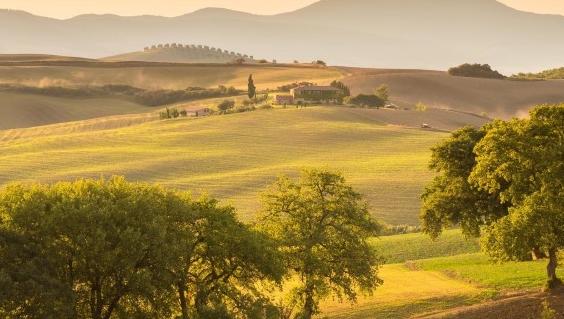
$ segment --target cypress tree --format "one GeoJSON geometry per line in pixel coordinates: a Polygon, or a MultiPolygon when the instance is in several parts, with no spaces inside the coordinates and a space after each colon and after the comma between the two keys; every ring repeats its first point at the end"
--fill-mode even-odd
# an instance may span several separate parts
{"type": "Polygon", "coordinates": [[[249,99],[251,99],[255,97],[256,93],[256,88],[254,84],[254,82],[252,78],[252,74],[250,74],[248,80],[248,95],[249,99]]]}

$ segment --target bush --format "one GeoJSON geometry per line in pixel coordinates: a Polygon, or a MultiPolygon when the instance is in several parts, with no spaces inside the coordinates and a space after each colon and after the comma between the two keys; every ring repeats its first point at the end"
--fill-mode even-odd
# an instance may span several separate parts
{"type": "Polygon", "coordinates": [[[447,72],[451,75],[455,76],[472,77],[482,78],[501,79],[505,79],[506,77],[498,72],[491,69],[491,67],[487,64],[470,64],[466,63],[459,66],[450,68],[447,72]]]}
{"type": "Polygon", "coordinates": [[[379,108],[385,105],[385,101],[383,100],[379,97],[373,94],[370,95],[360,94],[355,97],[348,99],[348,102],[356,105],[363,106],[379,108]]]}
{"type": "Polygon", "coordinates": [[[428,111],[428,107],[420,101],[416,104],[416,106],[415,110],[417,111],[424,112],[428,111]]]}
{"type": "Polygon", "coordinates": [[[225,100],[224,100],[220,103],[217,106],[218,110],[226,112],[224,111],[227,111],[229,109],[233,108],[235,104],[235,102],[236,101],[227,99],[225,100]]]}

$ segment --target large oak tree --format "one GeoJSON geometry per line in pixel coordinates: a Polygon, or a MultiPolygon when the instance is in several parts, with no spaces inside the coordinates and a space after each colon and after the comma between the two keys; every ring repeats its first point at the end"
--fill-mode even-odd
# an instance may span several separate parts
{"type": "Polygon", "coordinates": [[[440,172],[426,189],[422,196],[424,202],[421,215],[425,232],[436,237],[443,228],[450,227],[457,222],[468,235],[478,235],[482,225],[483,233],[482,246],[495,261],[519,260],[526,254],[533,251],[546,253],[549,257],[547,272],[549,283],[559,282],[556,273],[558,253],[564,246],[564,138],[564,104],[552,106],[545,105],[532,108],[529,119],[515,119],[508,121],[497,120],[478,131],[466,127],[453,133],[450,139],[433,149],[431,168],[440,172]]]}
{"type": "Polygon", "coordinates": [[[280,250],[285,254],[286,266],[299,280],[300,285],[292,291],[294,303],[301,309],[295,318],[308,319],[319,312],[319,301],[332,294],[340,299],[356,300],[358,290],[371,291],[383,281],[377,276],[380,260],[367,239],[378,234],[380,227],[371,217],[361,195],[354,190],[345,180],[341,173],[325,169],[304,169],[300,180],[294,181],[284,176],[263,193],[264,211],[259,217],[259,226],[279,242],[280,250]]]}

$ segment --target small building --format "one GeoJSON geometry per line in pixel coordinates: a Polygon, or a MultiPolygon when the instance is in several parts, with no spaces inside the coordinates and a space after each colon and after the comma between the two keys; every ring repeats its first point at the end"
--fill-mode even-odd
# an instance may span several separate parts
{"type": "Polygon", "coordinates": [[[292,104],[294,104],[294,97],[291,95],[276,95],[275,98],[275,103],[279,105],[292,104]]]}
{"type": "Polygon", "coordinates": [[[343,90],[335,87],[329,86],[299,86],[301,87],[294,88],[290,90],[294,100],[300,99],[306,101],[322,101],[328,103],[336,102],[339,97],[342,97],[343,93],[343,90]]]}
{"type": "Polygon", "coordinates": [[[197,117],[206,116],[210,114],[210,108],[198,106],[189,106],[182,108],[187,112],[187,116],[197,117]]]}

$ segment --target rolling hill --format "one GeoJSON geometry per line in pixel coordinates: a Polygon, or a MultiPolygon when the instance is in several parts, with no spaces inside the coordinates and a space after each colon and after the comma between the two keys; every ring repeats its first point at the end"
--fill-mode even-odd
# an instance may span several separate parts
{"type": "Polygon", "coordinates": [[[152,16],[122,17],[113,15],[84,15],[65,20],[50,19],[19,11],[0,10],[0,53],[44,53],[97,58],[138,51],[149,45],[159,43],[196,43],[225,48],[239,52],[248,52],[258,57],[268,57],[282,62],[323,60],[332,65],[381,68],[409,68],[441,70],[464,63],[488,63],[502,73],[535,72],[562,66],[564,47],[561,42],[561,32],[564,28],[564,17],[556,15],[540,15],[514,10],[494,0],[323,0],[293,12],[271,16],[263,16],[221,9],[205,9],[171,18],[152,16]]]}
{"type": "MultiPolygon", "coordinates": [[[[13,83],[41,87],[60,86],[65,87],[113,85],[127,85],[149,90],[178,90],[191,87],[217,88],[220,84],[246,90],[248,74],[252,74],[259,92],[272,92],[279,86],[305,81],[325,85],[337,79],[346,84],[354,95],[361,93],[371,94],[376,87],[384,83],[388,85],[392,102],[404,109],[412,110],[418,102],[423,102],[432,112],[388,112],[378,114],[377,122],[406,127],[420,127],[423,122],[438,130],[451,131],[463,125],[481,125],[488,120],[484,117],[506,119],[526,116],[531,107],[545,103],[554,104],[564,102],[564,80],[526,81],[496,80],[449,76],[447,72],[403,69],[376,69],[345,67],[316,67],[310,64],[245,64],[241,65],[164,63],[148,62],[111,62],[96,60],[86,60],[68,57],[0,55],[0,83],[13,83]]],[[[0,91],[0,130],[27,127],[131,113],[150,113],[158,111],[126,100],[120,100],[118,95],[111,98],[60,98],[0,91]]],[[[358,108],[355,112],[366,112],[358,108]]]]}
{"type": "Polygon", "coordinates": [[[143,51],[139,51],[121,54],[104,58],[104,60],[115,61],[141,61],[164,62],[189,63],[237,63],[237,59],[243,59],[245,63],[256,63],[260,61],[251,55],[243,54],[208,46],[190,44],[180,44],[174,43],[172,44],[165,44],[153,45],[149,47],[145,47],[143,51]]]}
{"type": "Polygon", "coordinates": [[[513,117],[526,117],[531,107],[543,104],[558,104],[564,102],[564,80],[530,81],[519,81],[486,79],[450,76],[446,72],[418,70],[368,69],[352,68],[338,68],[350,75],[340,80],[351,88],[351,94],[366,93],[372,93],[377,86],[384,83],[390,88],[391,100],[400,105],[412,106],[421,102],[430,107],[452,110],[486,116],[492,118],[509,119],[513,117]]]}
{"type": "MultiPolygon", "coordinates": [[[[196,191],[205,190],[212,196],[226,202],[233,201],[243,219],[251,219],[259,207],[258,194],[281,173],[296,177],[299,167],[328,165],[335,169],[343,171],[355,188],[365,195],[375,216],[390,223],[418,224],[419,194],[432,175],[427,169],[431,146],[446,137],[446,133],[386,126],[370,117],[338,107],[310,107],[267,110],[204,118],[182,118],[174,120],[158,120],[132,125],[123,118],[111,117],[30,128],[0,131],[0,186],[12,181],[36,181],[49,182],[104,175],[125,175],[129,180],[161,183],[166,186],[196,191]]],[[[395,112],[387,110],[366,110],[374,112],[395,112]]]]}

